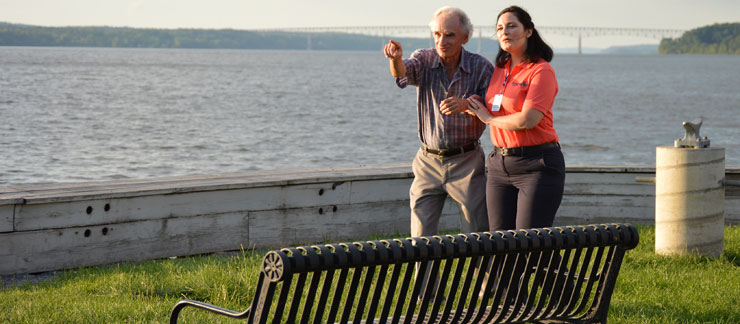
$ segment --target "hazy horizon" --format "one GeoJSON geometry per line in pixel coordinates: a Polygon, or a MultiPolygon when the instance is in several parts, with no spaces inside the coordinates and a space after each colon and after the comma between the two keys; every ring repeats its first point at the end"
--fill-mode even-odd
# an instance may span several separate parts
{"type": "MultiPolygon", "coordinates": [[[[0,21],[11,23],[52,27],[75,26],[98,26],[173,29],[181,28],[249,30],[267,28],[426,25],[437,8],[446,5],[456,6],[466,11],[475,26],[494,26],[497,13],[506,6],[517,4],[528,10],[537,26],[565,27],[572,26],[621,28],[690,29],[717,23],[738,22],[740,9],[740,1],[728,0],[712,0],[701,2],[682,0],[672,1],[666,0],[648,1],[626,0],[587,1],[579,0],[565,0],[548,2],[527,0],[513,2],[470,0],[450,2],[433,0],[421,1],[379,1],[359,4],[351,1],[331,0],[316,1],[292,0],[261,2],[257,4],[239,0],[213,0],[208,2],[195,0],[75,0],[69,1],[47,0],[0,0],[0,21]]],[[[583,37],[582,46],[600,48],[624,45],[657,44],[660,40],[642,37],[607,36],[588,35],[583,37]]],[[[542,34],[553,47],[577,47],[577,36],[542,34]]]]}

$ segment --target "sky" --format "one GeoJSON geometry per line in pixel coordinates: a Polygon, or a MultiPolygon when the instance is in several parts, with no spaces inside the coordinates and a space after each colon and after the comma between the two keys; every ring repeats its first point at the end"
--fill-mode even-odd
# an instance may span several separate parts
{"type": "MultiPolygon", "coordinates": [[[[740,0],[552,0],[533,0],[511,1],[479,0],[446,1],[428,0],[399,1],[381,0],[362,1],[342,0],[269,0],[265,1],[243,0],[0,0],[0,22],[48,26],[104,26],[172,29],[176,28],[241,29],[304,27],[427,25],[433,12],[441,6],[449,5],[461,8],[468,13],[474,25],[495,25],[495,17],[500,10],[510,5],[519,5],[530,13],[536,26],[563,26],[681,29],[686,30],[716,23],[740,22],[740,0]]],[[[659,40],[640,37],[601,36],[583,39],[583,46],[603,47],[607,44],[657,44],[659,40]]],[[[577,45],[577,37],[543,34],[547,42],[577,45]]]]}

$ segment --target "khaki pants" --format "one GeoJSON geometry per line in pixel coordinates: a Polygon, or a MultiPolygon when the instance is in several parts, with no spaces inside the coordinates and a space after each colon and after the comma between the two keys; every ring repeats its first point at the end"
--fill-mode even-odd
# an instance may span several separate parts
{"type": "Polygon", "coordinates": [[[485,187],[486,181],[484,155],[480,146],[474,150],[450,157],[440,157],[420,149],[417,153],[412,164],[413,173],[415,177],[411,186],[410,193],[411,221],[411,236],[426,236],[438,234],[439,223],[444,203],[448,195],[456,201],[461,207],[460,232],[470,232],[489,231],[485,197],[485,187]]]}

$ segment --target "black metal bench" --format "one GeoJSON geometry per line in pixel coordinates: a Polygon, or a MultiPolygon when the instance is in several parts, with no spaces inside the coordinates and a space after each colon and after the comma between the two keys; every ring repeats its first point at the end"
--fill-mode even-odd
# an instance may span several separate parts
{"type": "Polygon", "coordinates": [[[197,301],[183,300],[176,304],[171,314],[170,323],[176,323],[183,307],[192,306],[237,319],[247,319],[249,323],[523,323],[605,323],[612,293],[625,251],[638,245],[638,230],[630,224],[608,224],[544,228],[497,232],[487,232],[297,247],[268,252],[264,258],[254,298],[250,307],[245,312],[236,312],[197,301]]]}

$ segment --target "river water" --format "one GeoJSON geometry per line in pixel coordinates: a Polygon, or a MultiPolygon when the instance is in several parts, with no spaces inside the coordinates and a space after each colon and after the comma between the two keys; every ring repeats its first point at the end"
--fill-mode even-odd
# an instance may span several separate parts
{"type": "MultiPolygon", "coordinates": [[[[0,185],[94,181],[240,172],[258,170],[358,166],[410,163],[419,143],[417,138],[414,88],[398,89],[389,75],[386,58],[379,52],[350,52],[80,48],[0,47],[0,185]]],[[[656,146],[666,145],[683,136],[682,122],[702,117],[701,135],[709,137],[714,147],[726,147],[726,166],[740,166],[740,56],[660,55],[630,56],[557,54],[553,62],[561,89],[554,104],[555,124],[563,146],[567,165],[599,165],[654,166],[656,146]]],[[[492,148],[487,132],[481,139],[487,152],[492,148]]]]}

